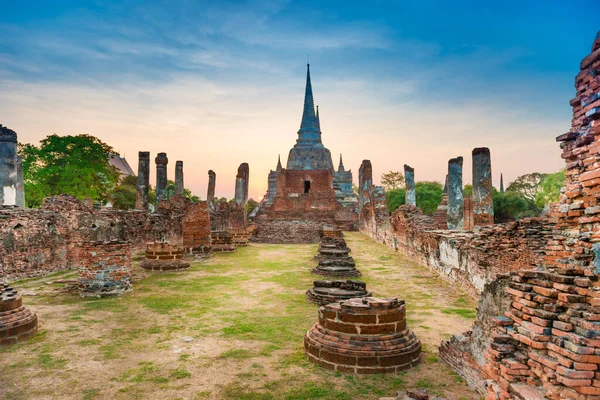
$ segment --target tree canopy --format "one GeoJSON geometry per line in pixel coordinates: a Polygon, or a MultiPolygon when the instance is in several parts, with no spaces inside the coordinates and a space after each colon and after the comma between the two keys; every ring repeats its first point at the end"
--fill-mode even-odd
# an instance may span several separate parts
{"type": "Polygon", "coordinates": [[[546,178],[547,174],[539,173],[535,172],[530,174],[526,174],[518,177],[515,181],[511,182],[506,189],[506,192],[512,192],[517,194],[526,199],[533,201],[535,200],[537,194],[541,189],[542,182],[546,178]]]}
{"type": "Polygon", "coordinates": [[[552,203],[559,201],[560,193],[561,188],[565,185],[566,178],[564,170],[551,174],[547,175],[541,184],[540,190],[538,192],[535,197],[535,203],[538,208],[542,209],[546,206],[552,203]]]}
{"type": "Polygon", "coordinates": [[[401,189],[405,181],[405,177],[402,173],[394,171],[390,171],[387,173],[382,174],[381,179],[381,184],[383,188],[387,191],[401,189]]]}
{"type": "Polygon", "coordinates": [[[116,168],[108,163],[108,154],[115,154],[114,149],[92,135],[61,136],[54,134],[48,136],[40,142],[39,146],[24,144],[19,144],[19,153],[23,159],[23,173],[27,207],[39,207],[45,197],[62,194],[70,194],[79,199],[90,198],[103,203],[107,201],[110,190],[114,188],[119,179],[119,174],[116,168]]]}
{"type": "MultiPolygon", "coordinates": [[[[431,215],[437,210],[437,207],[441,200],[443,195],[443,186],[438,182],[416,182],[415,186],[416,198],[416,204],[423,212],[423,213],[431,215]]],[[[386,191],[387,208],[390,213],[394,211],[401,205],[405,204],[405,189],[396,189],[394,190],[386,191]]]]}

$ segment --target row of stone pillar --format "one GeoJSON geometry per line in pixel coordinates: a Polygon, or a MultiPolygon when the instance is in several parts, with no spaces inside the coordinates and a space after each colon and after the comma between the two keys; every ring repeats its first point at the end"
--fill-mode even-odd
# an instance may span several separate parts
{"type": "MultiPolygon", "coordinates": [[[[490,152],[488,148],[475,148],[472,152],[472,182],[473,226],[489,225],[494,223],[493,192],[490,152]]],[[[449,229],[460,230],[464,229],[464,213],[463,176],[462,172],[463,164],[463,157],[458,157],[448,160],[448,174],[446,179],[445,188],[448,197],[447,214],[447,224],[449,229]]],[[[414,173],[414,168],[404,164],[405,183],[406,187],[405,196],[405,204],[416,206],[416,197],[414,173]]]]}
{"type": "Polygon", "coordinates": [[[16,132],[6,127],[0,126],[0,206],[14,206],[25,207],[24,184],[23,180],[22,161],[21,157],[17,154],[17,146],[18,142],[16,132]]]}
{"type": "MultiPolygon", "coordinates": [[[[139,158],[138,163],[138,177],[136,195],[136,209],[148,210],[149,206],[148,197],[149,189],[150,153],[145,151],[140,151],[138,154],[139,158]]],[[[158,206],[160,202],[166,200],[167,188],[167,169],[168,159],[166,153],[158,153],[155,159],[156,167],[156,205],[158,206]]],[[[183,196],[184,191],[183,168],[183,161],[176,161],[175,176],[175,195],[179,195],[183,196]]]]}

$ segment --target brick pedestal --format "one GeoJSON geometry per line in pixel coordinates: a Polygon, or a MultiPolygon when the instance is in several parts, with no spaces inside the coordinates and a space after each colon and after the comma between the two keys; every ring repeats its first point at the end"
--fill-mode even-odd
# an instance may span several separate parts
{"type": "Polygon", "coordinates": [[[117,241],[104,242],[100,241],[93,241],[91,242],[84,242],[81,246],[79,253],[78,282],[79,290],[81,297],[102,297],[118,295],[125,293],[132,290],[131,275],[131,248],[129,242],[117,241]]]}
{"type": "Polygon", "coordinates": [[[177,271],[189,269],[190,264],[184,261],[183,262],[184,253],[183,246],[175,245],[160,242],[158,243],[148,243],[146,249],[145,258],[141,263],[141,267],[148,270],[157,271],[177,271]]]}
{"type": "Polygon", "coordinates": [[[233,236],[230,232],[226,231],[211,231],[212,252],[232,252],[236,251],[236,247],[233,241],[233,236]]]}
{"type": "Polygon", "coordinates": [[[22,299],[18,292],[7,285],[0,283],[0,347],[19,343],[32,337],[36,334],[38,326],[37,316],[22,304],[22,299]]]}
{"type": "Polygon", "coordinates": [[[404,302],[397,299],[368,297],[348,300],[323,306],[319,310],[319,321],[306,334],[304,340],[305,351],[310,361],[332,370],[358,374],[398,372],[409,368],[420,362],[421,342],[406,326],[404,302]]]}
{"type": "Polygon", "coordinates": [[[306,292],[307,299],[312,302],[320,305],[324,305],[354,298],[365,297],[371,296],[371,293],[366,290],[366,283],[352,280],[321,280],[317,281],[314,281],[314,287],[310,289],[306,292]]]}

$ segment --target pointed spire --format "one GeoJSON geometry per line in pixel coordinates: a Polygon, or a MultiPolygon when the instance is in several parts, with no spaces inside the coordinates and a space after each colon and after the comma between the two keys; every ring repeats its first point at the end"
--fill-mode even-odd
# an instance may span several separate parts
{"type": "Polygon", "coordinates": [[[340,154],[340,159],[338,168],[338,172],[344,172],[345,170],[343,163],[342,156],[342,154],[340,154]]]}
{"type": "Polygon", "coordinates": [[[501,173],[500,182],[500,193],[504,193],[505,192],[504,189],[503,179],[503,175],[501,173]]]}
{"type": "Polygon", "coordinates": [[[307,73],[305,95],[303,112],[300,130],[311,131],[316,130],[316,119],[312,89],[311,81],[310,76],[310,64],[307,64],[307,73]]]}
{"type": "Polygon", "coordinates": [[[316,126],[319,133],[321,132],[320,123],[319,111],[319,107],[317,104],[316,109],[316,126]]]}
{"type": "Polygon", "coordinates": [[[278,155],[278,161],[276,169],[277,172],[281,172],[282,168],[282,167],[280,159],[280,155],[278,155]]]}

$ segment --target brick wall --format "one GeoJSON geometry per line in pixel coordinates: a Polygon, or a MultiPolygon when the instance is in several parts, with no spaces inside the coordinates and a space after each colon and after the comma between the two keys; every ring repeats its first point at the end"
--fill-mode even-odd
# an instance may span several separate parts
{"type": "Polygon", "coordinates": [[[131,245],[125,241],[114,240],[109,242],[97,241],[87,241],[79,244],[79,253],[76,261],[78,269],[78,285],[81,297],[101,297],[118,295],[123,294],[132,290],[131,273],[131,245]]]}
{"type": "MultiPolygon", "coordinates": [[[[0,209],[0,280],[12,280],[23,277],[45,275],[55,271],[77,267],[75,261],[78,256],[79,244],[85,241],[93,241],[128,240],[134,250],[144,250],[147,242],[159,242],[168,241],[174,243],[182,243],[182,220],[189,204],[181,203],[162,202],[158,213],[151,213],[139,210],[123,211],[104,209],[94,209],[68,195],[62,195],[45,199],[44,203],[40,209],[24,209],[8,208],[0,209]]],[[[196,219],[196,226],[207,226],[208,215],[205,219],[196,219]]]]}

